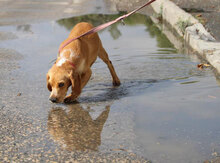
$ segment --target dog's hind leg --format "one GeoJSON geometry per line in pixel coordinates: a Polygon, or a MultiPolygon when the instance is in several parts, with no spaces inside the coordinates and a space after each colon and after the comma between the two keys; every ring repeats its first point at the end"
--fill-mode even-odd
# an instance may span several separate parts
{"type": "Polygon", "coordinates": [[[107,65],[110,72],[113,80],[113,84],[114,86],[118,86],[120,85],[120,81],[114,69],[112,62],[110,61],[107,53],[103,47],[101,47],[101,48],[98,55],[107,65]]]}

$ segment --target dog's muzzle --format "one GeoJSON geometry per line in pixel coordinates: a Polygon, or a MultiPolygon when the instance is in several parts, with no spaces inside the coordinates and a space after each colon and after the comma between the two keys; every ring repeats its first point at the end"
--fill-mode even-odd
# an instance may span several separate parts
{"type": "Polygon", "coordinates": [[[55,103],[59,100],[56,98],[52,97],[48,99],[50,100],[50,101],[54,103],[55,103]]]}

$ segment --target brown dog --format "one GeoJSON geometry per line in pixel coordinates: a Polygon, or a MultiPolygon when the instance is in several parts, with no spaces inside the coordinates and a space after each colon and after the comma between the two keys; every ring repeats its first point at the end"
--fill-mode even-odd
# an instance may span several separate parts
{"type": "MultiPolygon", "coordinates": [[[[51,91],[50,100],[53,102],[71,102],[75,100],[80,95],[81,91],[87,83],[90,78],[92,73],[91,68],[92,64],[94,63],[97,58],[97,56],[101,58],[107,65],[109,69],[113,79],[113,85],[116,86],[120,85],[120,81],[118,77],[111,62],[108,57],[108,55],[103,47],[100,39],[97,33],[92,34],[88,35],[74,41],[64,47],[58,56],[56,62],[52,67],[47,74],[47,86],[49,91],[51,91]],[[72,84],[72,93],[66,97],[66,92],[67,94],[68,89],[72,84]]],[[[84,33],[93,28],[91,24],[83,22],[76,25],[72,30],[68,38],[62,44],[61,42],[60,48],[69,38],[74,38],[84,33]]]]}

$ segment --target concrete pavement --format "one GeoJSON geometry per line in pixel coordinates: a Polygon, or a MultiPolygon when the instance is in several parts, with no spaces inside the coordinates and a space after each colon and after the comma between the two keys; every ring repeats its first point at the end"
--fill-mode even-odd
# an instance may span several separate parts
{"type": "Polygon", "coordinates": [[[198,18],[206,28],[214,37],[217,41],[220,41],[220,1],[218,0],[213,0],[209,1],[205,0],[172,0],[174,3],[187,12],[198,18]]]}

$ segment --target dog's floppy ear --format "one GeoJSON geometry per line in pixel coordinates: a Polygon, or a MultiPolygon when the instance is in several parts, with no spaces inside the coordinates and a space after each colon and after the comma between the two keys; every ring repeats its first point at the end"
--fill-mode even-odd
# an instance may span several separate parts
{"type": "Polygon", "coordinates": [[[50,77],[47,73],[47,87],[50,92],[52,91],[52,88],[49,82],[50,77]]]}
{"type": "Polygon", "coordinates": [[[80,94],[81,92],[81,79],[80,75],[72,70],[70,74],[70,79],[72,86],[72,90],[75,92],[73,93],[80,94]]]}

